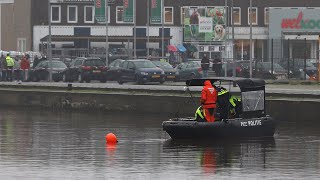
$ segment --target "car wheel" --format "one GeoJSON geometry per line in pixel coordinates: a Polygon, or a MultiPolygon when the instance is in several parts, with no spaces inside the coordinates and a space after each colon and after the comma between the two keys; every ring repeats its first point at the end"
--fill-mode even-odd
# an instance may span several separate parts
{"type": "Polygon", "coordinates": [[[189,78],[190,79],[194,79],[195,78],[195,74],[191,74],[189,78]]]}
{"type": "Polygon", "coordinates": [[[67,79],[65,74],[63,74],[62,79],[63,82],[67,82],[67,79]]]}
{"type": "Polygon", "coordinates": [[[118,83],[118,84],[122,85],[124,82],[123,83],[122,77],[119,77],[117,81],[118,83]]]}
{"type": "Polygon", "coordinates": [[[31,79],[33,82],[38,82],[39,80],[34,74],[31,79]]]}
{"type": "Polygon", "coordinates": [[[86,78],[85,82],[88,83],[90,83],[92,81],[88,78],[86,78]]]}
{"type": "Polygon", "coordinates": [[[79,74],[78,77],[78,81],[81,83],[83,83],[83,78],[81,74],[79,74]]]}
{"type": "Polygon", "coordinates": [[[108,81],[105,79],[101,79],[100,82],[102,83],[106,83],[108,81]]]}
{"type": "Polygon", "coordinates": [[[143,84],[142,80],[140,79],[138,75],[136,75],[135,78],[136,83],[140,85],[143,84]]]}

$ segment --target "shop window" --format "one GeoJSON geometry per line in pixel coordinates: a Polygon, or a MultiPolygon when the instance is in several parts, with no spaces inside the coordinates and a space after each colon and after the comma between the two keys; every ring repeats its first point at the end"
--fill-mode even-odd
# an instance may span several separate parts
{"type": "MultiPolygon", "coordinates": [[[[123,21],[124,15],[124,10],[123,6],[117,6],[116,9],[116,23],[123,23],[132,24],[135,22],[125,22],[123,21]]],[[[109,16],[109,20],[110,22],[110,18],[109,16]]],[[[110,16],[110,11],[109,13],[110,16]]],[[[109,9],[110,10],[110,6],[109,9]]]]}
{"type": "Polygon", "coordinates": [[[243,42],[243,50],[242,59],[245,60],[250,60],[250,40],[242,40],[243,42]]]}
{"type": "Polygon", "coordinates": [[[84,21],[86,23],[94,23],[94,13],[93,6],[85,6],[84,9],[84,18],[85,16],[84,21]]]}
{"type": "Polygon", "coordinates": [[[241,60],[242,58],[242,41],[240,40],[235,40],[235,45],[234,43],[235,49],[235,54],[236,60],[241,60]]]}
{"type": "Polygon", "coordinates": [[[78,14],[77,10],[77,6],[68,6],[68,13],[67,11],[68,17],[68,23],[77,23],[78,14]]]}
{"type": "Polygon", "coordinates": [[[253,7],[252,9],[252,13],[250,16],[250,6],[248,9],[248,23],[250,26],[250,18],[251,20],[252,18],[252,23],[253,25],[257,25],[258,17],[257,18],[258,12],[256,11],[258,11],[256,7],[253,7]],[[250,17],[251,15],[251,18],[250,17]]]}
{"type": "Polygon", "coordinates": [[[235,7],[233,8],[233,12],[232,16],[234,25],[241,25],[241,8],[239,7],[235,7]]]}
{"type": "Polygon", "coordinates": [[[165,7],[164,10],[164,23],[167,24],[173,24],[173,7],[165,7]]]}
{"type": "Polygon", "coordinates": [[[52,5],[51,8],[51,22],[56,23],[60,23],[61,21],[61,6],[59,5],[52,5]]]}

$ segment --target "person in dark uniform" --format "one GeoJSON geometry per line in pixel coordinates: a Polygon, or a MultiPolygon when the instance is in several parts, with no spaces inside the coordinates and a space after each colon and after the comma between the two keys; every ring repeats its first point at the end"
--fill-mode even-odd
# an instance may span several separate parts
{"type": "Polygon", "coordinates": [[[217,103],[217,111],[219,115],[221,121],[223,119],[234,118],[238,118],[241,114],[242,110],[241,99],[235,96],[230,94],[230,92],[223,87],[217,87],[218,94],[217,103]]]}
{"type": "Polygon", "coordinates": [[[215,72],[217,77],[219,77],[223,76],[222,73],[222,63],[221,59],[216,56],[215,57],[213,61],[212,71],[213,71],[215,72]]]}

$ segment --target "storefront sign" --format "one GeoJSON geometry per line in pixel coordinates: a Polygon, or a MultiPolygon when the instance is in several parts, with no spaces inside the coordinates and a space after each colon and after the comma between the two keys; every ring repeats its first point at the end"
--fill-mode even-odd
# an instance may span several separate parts
{"type": "Polygon", "coordinates": [[[304,19],[303,15],[304,15],[302,11],[301,10],[296,18],[286,18],[282,19],[282,21],[281,25],[282,29],[320,29],[320,19],[304,19]]]}
{"type": "Polygon", "coordinates": [[[153,24],[161,24],[162,22],[162,7],[161,9],[162,4],[161,0],[151,0],[151,12],[150,23],[153,24]]]}
{"type": "Polygon", "coordinates": [[[123,0],[123,22],[129,23],[133,23],[134,21],[134,12],[135,0],[123,0]]]}

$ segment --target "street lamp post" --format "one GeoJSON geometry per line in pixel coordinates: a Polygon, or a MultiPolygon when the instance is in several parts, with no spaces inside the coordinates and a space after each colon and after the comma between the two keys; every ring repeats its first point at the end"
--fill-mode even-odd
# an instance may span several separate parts
{"type": "Polygon", "coordinates": [[[232,54],[234,66],[233,67],[233,77],[237,76],[236,75],[236,67],[235,62],[236,64],[235,51],[235,43],[234,28],[234,18],[233,14],[234,8],[234,0],[231,1],[233,2],[231,2],[232,4],[231,15],[232,23],[231,21],[232,25],[232,49],[233,47],[232,52],[234,54],[232,54]]]}
{"type": "Polygon", "coordinates": [[[108,0],[105,0],[105,13],[106,29],[106,66],[108,66],[109,62],[109,44],[108,31],[108,27],[109,29],[108,24],[109,15],[108,17],[109,14],[108,5],[108,0]]]}
{"type": "Polygon", "coordinates": [[[164,7],[164,0],[161,0],[162,16],[161,15],[162,19],[162,58],[164,58],[164,19],[165,21],[164,14],[165,16],[164,7]]]}
{"type": "Polygon", "coordinates": [[[147,58],[149,58],[149,40],[150,42],[149,35],[150,21],[150,16],[149,18],[150,14],[150,0],[147,0],[147,58]]]}
{"type": "Polygon", "coordinates": [[[47,53],[49,61],[49,79],[48,79],[51,83],[52,81],[52,58],[51,43],[52,43],[51,36],[51,7],[50,0],[48,0],[48,32],[49,30],[48,40],[47,53]]]}
{"type": "Polygon", "coordinates": [[[136,0],[133,1],[134,5],[133,4],[134,7],[133,8],[134,14],[133,12],[134,16],[134,32],[133,30],[134,36],[134,40],[133,44],[134,48],[134,59],[136,59],[137,58],[136,49],[137,51],[136,46],[136,13],[137,15],[136,10],[136,0]]]}
{"type": "Polygon", "coordinates": [[[249,50],[250,54],[250,78],[252,78],[252,0],[250,0],[250,17],[249,15],[250,23],[250,52],[249,50]]]}

